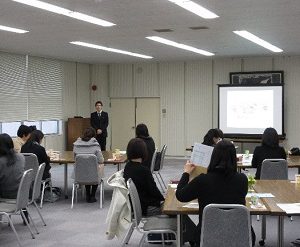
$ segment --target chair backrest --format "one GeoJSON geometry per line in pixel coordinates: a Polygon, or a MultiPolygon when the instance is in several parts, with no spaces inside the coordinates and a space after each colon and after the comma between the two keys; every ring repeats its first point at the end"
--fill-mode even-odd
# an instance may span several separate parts
{"type": "Polygon", "coordinates": [[[157,156],[158,152],[158,149],[155,149],[155,150],[152,157],[150,169],[151,173],[153,173],[155,166],[157,156]]]}
{"type": "Polygon", "coordinates": [[[24,171],[22,178],[19,185],[16,202],[16,211],[18,211],[22,209],[27,207],[29,200],[29,192],[32,182],[32,180],[33,170],[31,169],[24,171]]]}
{"type": "Polygon", "coordinates": [[[165,144],[162,149],[161,151],[160,162],[160,166],[159,170],[161,170],[163,168],[165,156],[167,148],[167,145],[165,144]]]}
{"type": "Polygon", "coordinates": [[[262,163],[260,179],[271,180],[287,180],[288,178],[288,168],[287,161],[284,159],[265,159],[262,163]]]}
{"type": "Polygon", "coordinates": [[[209,204],[204,208],[203,213],[202,219],[201,240],[200,247],[213,247],[217,246],[220,247],[242,247],[252,247],[251,237],[251,233],[250,216],[249,210],[243,205],[231,204],[209,204]]]}
{"type": "Polygon", "coordinates": [[[77,154],[75,158],[74,170],[75,178],[75,182],[81,184],[99,184],[98,167],[97,169],[98,163],[96,155],[92,154],[77,154]]]}
{"type": "Polygon", "coordinates": [[[130,177],[127,182],[127,185],[130,197],[131,203],[131,207],[132,205],[133,210],[132,210],[134,214],[134,221],[135,227],[138,227],[140,222],[142,218],[142,210],[140,201],[139,197],[138,192],[134,183],[130,177]]]}
{"type": "Polygon", "coordinates": [[[32,200],[33,201],[37,200],[40,196],[41,192],[41,185],[42,179],[46,164],[44,163],[42,163],[39,167],[36,175],[35,178],[33,187],[32,200]]]}
{"type": "Polygon", "coordinates": [[[34,181],[39,167],[39,164],[38,159],[36,155],[32,153],[21,153],[24,155],[25,159],[25,165],[24,170],[32,169],[33,171],[32,177],[32,181],[34,181]]]}

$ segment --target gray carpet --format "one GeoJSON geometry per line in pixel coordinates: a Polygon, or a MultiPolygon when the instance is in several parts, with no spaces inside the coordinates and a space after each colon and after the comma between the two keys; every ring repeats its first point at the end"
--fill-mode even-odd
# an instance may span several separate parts
{"type": "MultiPolygon", "coordinates": [[[[13,216],[13,221],[24,247],[30,247],[34,246],[43,247],[74,247],[85,246],[89,247],[112,246],[118,246],[120,242],[118,239],[111,240],[107,240],[105,236],[106,225],[105,221],[110,202],[112,190],[105,184],[105,200],[103,209],[99,209],[99,203],[88,204],[79,194],[78,203],[74,205],[74,209],[70,210],[71,202],[71,198],[66,200],[62,198],[54,203],[45,203],[42,212],[48,226],[43,226],[34,208],[30,207],[31,213],[41,234],[36,235],[36,239],[32,239],[27,229],[23,224],[20,216],[13,216]]],[[[162,174],[167,183],[171,179],[179,179],[183,170],[183,165],[185,161],[181,159],[173,159],[167,158],[165,164],[162,174]]],[[[300,237],[300,217],[293,217],[293,222],[288,218],[285,219],[285,246],[290,246],[290,242],[300,237]]],[[[15,236],[9,227],[5,224],[0,224],[0,247],[17,247],[17,242],[15,236]]],[[[267,217],[267,235],[266,246],[277,246],[277,218],[273,217],[267,217]]],[[[63,167],[53,165],[52,171],[53,185],[59,187],[63,188],[63,167]]],[[[137,246],[142,235],[135,231],[127,246],[137,246]]],[[[260,223],[253,215],[252,222],[258,241],[260,237],[260,223]]],[[[105,176],[108,177],[116,171],[115,167],[105,166],[105,176]]],[[[289,175],[292,180],[297,169],[289,169],[289,175]]],[[[72,181],[73,180],[69,179],[69,195],[71,195],[72,181]]],[[[145,246],[150,246],[155,247],[160,245],[145,244],[145,246]]],[[[193,221],[197,222],[197,217],[193,217],[193,221]]],[[[249,171],[254,174],[254,169],[249,171]]],[[[68,170],[71,171],[71,165],[68,170]]],[[[257,242],[256,246],[259,246],[257,242]]]]}

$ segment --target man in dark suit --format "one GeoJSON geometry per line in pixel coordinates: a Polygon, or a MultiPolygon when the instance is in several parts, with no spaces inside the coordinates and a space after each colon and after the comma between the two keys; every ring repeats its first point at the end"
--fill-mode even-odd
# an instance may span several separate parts
{"type": "Polygon", "coordinates": [[[95,104],[96,112],[91,113],[91,118],[90,116],[91,121],[91,125],[96,131],[96,138],[100,146],[102,151],[105,151],[106,149],[107,128],[108,126],[109,121],[108,117],[108,113],[103,111],[102,110],[103,105],[101,101],[97,101],[95,104]]]}

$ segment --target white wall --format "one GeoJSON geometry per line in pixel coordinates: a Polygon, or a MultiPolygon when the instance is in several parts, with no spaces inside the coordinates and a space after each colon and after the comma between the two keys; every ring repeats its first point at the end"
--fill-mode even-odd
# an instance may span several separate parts
{"type": "MultiPolygon", "coordinates": [[[[61,61],[63,68],[63,117],[64,123],[70,117],[78,116],[89,117],[94,108],[94,102],[101,99],[104,104],[104,110],[110,112],[109,106],[110,98],[131,97],[160,97],[161,127],[161,144],[168,144],[167,155],[185,155],[185,148],[191,145],[196,141],[201,141],[206,131],[210,128],[217,127],[218,99],[217,84],[229,83],[229,72],[272,70],[283,70],[285,83],[285,119],[284,124],[287,137],[283,144],[288,148],[295,146],[300,146],[300,136],[298,128],[300,120],[300,109],[298,101],[300,94],[300,56],[286,56],[284,57],[259,57],[237,58],[221,58],[184,62],[173,62],[97,65],[92,65],[80,63],[61,61]],[[97,85],[97,91],[91,91],[91,85],[97,85]],[[164,108],[166,113],[161,113],[164,108]]],[[[46,137],[46,148],[52,148],[56,150],[64,150],[66,135],[46,137]]],[[[255,145],[249,145],[250,149],[255,145]]],[[[110,141],[108,137],[108,146],[110,141]]]]}
{"type": "MultiPolygon", "coordinates": [[[[300,119],[298,99],[300,95],[300,57],[296,56],[290,57],[259,57],[237,58],[224,58],[210,59],[187,62],[137,63],[139,64],[112,64],[108,66],[109,74],[109,97],[161,97],[161,111],[166,108],[166,114],[161,113],[161,144],[167,144],[168,148],[167,155],[185,155],[185,148],[191,145],[196,141],[201,141],[207,130],[218,126],[218,95],[217,84],[225,84],[229,83],[229,72],[249,71],[280,70],[284,70],[285,90],[285,130],[288,138],[282,143],[288,148],[295,146],[300,146],[300,137],[298,126],[300,119]]],[[[248,148],[252,150],[256,144],[245,144],[243,148],[248,148]]],[[[91,67],[94,75],[98,65],[92,65],[91,67]]]]}

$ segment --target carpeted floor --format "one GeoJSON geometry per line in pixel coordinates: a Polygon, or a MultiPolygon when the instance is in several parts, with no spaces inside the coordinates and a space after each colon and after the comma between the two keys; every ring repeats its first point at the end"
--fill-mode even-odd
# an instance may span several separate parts
{"type": "MultiPolygon", "coordinates": [[[[72,179],[69,179],[69,199],[62,198],[54,203],[45,203],[42,212],[48,226],[43,226],[34,208],[30,207],[34,219],[41,234],[36,235],[36,239],[32,239],[26,227],[22,225],[22,220],[20,216],[13,216],[13,221],[24,247],[30,247],[34,246],[43,247],[106,247],[119,246],[119,239],[107,240],[105,236],[106,226],[105,221],[110,202],[112,190],[105,184],[105,200],[103,209],[99,209],[99,203],[88,204],[79,194],[78,203],[74,205],[74,209],[71,210],[71,197],[72,179]]],[[[179,179],[182,173],[185,160],[167,158],[162,173],[165,181],[167,182],[171,179],[179,179]]],[[[293,217],[293,222],[288,218],[285,219],[285,246],[290,246],[290,242],[300,237],[300,217],[293,217]]],[[[10,228],[5,224],[0,224],[0,247],[14,247],[18,246],[14,235],[10,228]]],[[[267,217],[267,238],[265,246],[277,246],[277,219],[274,217],[267,217]]],[[[63,166],[52,166],[53,186],[63,187],[63,166]]],[[[135,231],[127,246],[137,246],[142,235],[135,231]]],[[[252,223],[259,241],[261,228],[260,221],[257,221],[255,216],[252,216],[252,223]]],[[[116,171],[115,167],[105,166],[105,176],[108,177],[116,171]]],[[[292,180],[297,169],[289,169],[289,175],[292,180]]],[[[160,245],[145,244],[145,246],[158,246],[160,245]]],[[[193,221],[197,222],[197,217],[193,217],[193,221]]],[[[72,168],[69,165],[69,176],[72,168]]],[[[254,174],[254,169],[249,171],[254,174]]],[[[256,246],[259,246],[257,242],[256,246]]]]}

